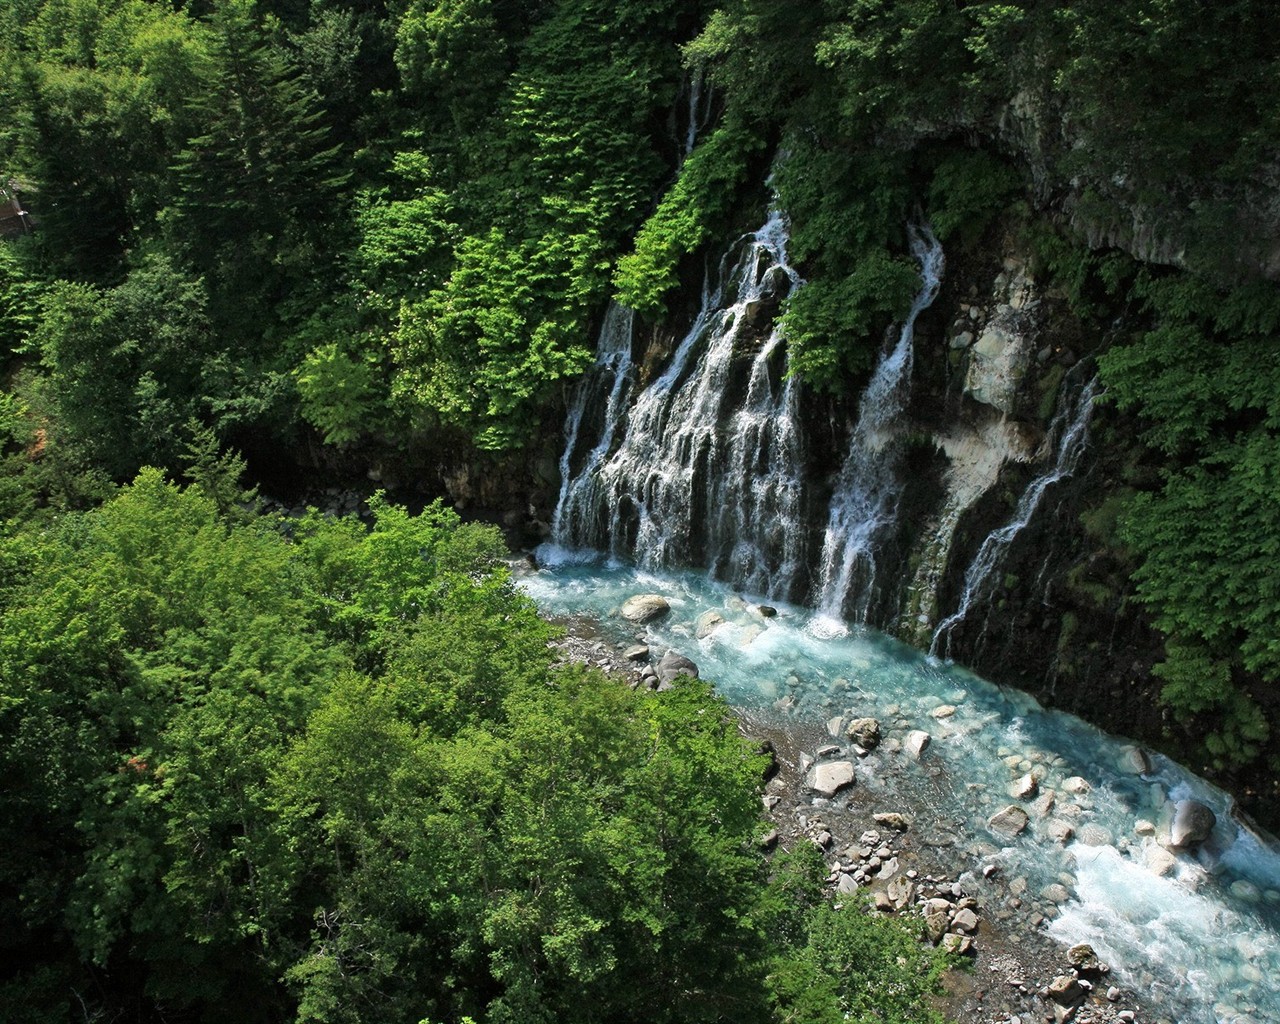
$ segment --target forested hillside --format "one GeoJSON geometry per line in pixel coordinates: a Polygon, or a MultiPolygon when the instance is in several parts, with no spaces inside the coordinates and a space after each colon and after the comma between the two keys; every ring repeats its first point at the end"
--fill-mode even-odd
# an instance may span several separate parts
{"type": "Polygon", "coordinates": [[[916,1019],[917,1008],[869,1010],[822,973],[840,945],[891,947],[854,934],[862,918],[825,919],[803,866],[770,872],[755,847],[758,765],[704,685],[642,699],[589,673],[553,667],[546,627],[496,564],[497,536],[433,505],[419,517],[375,499],[374,524],[259,516],[240,489],[235,450],[264,487],[390,476],[445,497],[444,473],[501,468],[505,509],[545,500],[569,388],[592,362],[595,332],[611,299],[635,309],[657,352],[724,245],[779,205],[791,220],[790,254],[804,281],[781,312],[793,370],[809,392],[845,415],[919,284],[904,225],[926,218],[953,257],[1015,245],[1064,299],[1102,370],[1112,470],[1088,522],[1115,604],[1138,604],[1163,641],[1155,670],[1170,747],[1264,797],[1280,768],[1280,359],[1280,6],[1259,0],[1194,5],[1168,0],[821,0],[536,0],[10,0],[0,8],[0,185],[30,216],[8,220],[0,249],[0,518],[0,736],[6,1015],[15,1020],[110,1019],[613,1021],[916,1019]]]}

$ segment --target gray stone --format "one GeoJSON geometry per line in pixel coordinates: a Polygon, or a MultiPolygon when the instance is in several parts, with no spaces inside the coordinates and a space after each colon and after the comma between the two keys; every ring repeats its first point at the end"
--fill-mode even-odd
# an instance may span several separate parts
{"type": "Polygon", "coordinates": [[[1196,800],[1180,800],[1176,805],[1170,833],[1170,844],[1176,848],[1185,848],[1197,846],[1209,837],[1216,822],[1216,814],[1206,805],[1196,800]]]}
{"type": "Polygon", "coordinates": [[[1061,975],[1054,978],[1047,987],[1047,997],[1052,1001],[1062,1006],[1073,1006],[1082,1002],[1085,997],[1085,993],[1076,978],[1069,975],[1061,975]]]}
{"type": "Polygon", "coordinates": [[[838,738],[843,736],[844,720],[844,716],[834,716],[827,721],[826,726],[827,732],[832,736],[838,738]]]}
{"type": "Polygon", "coordinates": [[[1048,816],[1054,807],[1056,802],[1055,794],[1051,790],[1047,790],[1039,795],[1032,803],[1030,809],[1032,814],[1039,818],[1044,818],[1048,816]]]}
{"type": "Polygon", "coordinates": [[[670,610],[669,602],[658,594],[634,595],[625,601],[621,610],[622,617],[629,621],[637,623],[646,623],[665,616],[670,610]]]}
{"type": "Polygon", "coordinates": [[[1068,793],[1077,794],[1083,794],[1088,792],[1091,788],[1088,782],[1083,778],[1078,776],[1074,776],[1065,779],[1062,784],[1062,789],[1068,793]]]}
{"type": "Polygon", "coordinates": [[[874,749],[880,742],[880,723],[876,718],[857,718],[847,725],[846,733],[851,740],[868,750],[874,749]]]}
{"type": "Polygon", "coordinates": [[[659,679],[665,684],[669,684],[682,675],[698,679],[699,673],[697,665],[689,659],[673,651],[668,651],[662,658],[657,667],[659,679]]]}
{"type": "Polygon", "coordinates": [[[624,650],[622,655],[625,660],[634,661],[644,661],[649,657],[650,649],[647,645],[642,644],[638,644],[629,647],[624,650]]]}
{"type": "Polygon", "coordinates": [[[1079,943],[1069,948],[1067,952],[1067,962],[1080,973],[1088,975],[1094,975],[1101,974],[1103,966],[1092,946],[1087,943],[1079,943]]]}
{"type": "Polygon", "coordinates": [[[941,720],[953,716],[957,709],[954,705],[944,704],[935,708],[928,714],[936,720],[941,720]]]}
{"type": "Polygon", "coordinates": [[[1033,773],[1028,772],[1021,777],[1012,785],[1010,795],[1019,800],[1028,800],[1036,796],[1039,786],[1038,781],[1033,773]]]}
{"type": "Polygon", "coordinates": [[[837,885],[837,891],[842,894],[849,895],[856,893],[860,887],[851,874],[841,873],[837,885]]]}
{"type": "Polygon", "coordinates": [[[914,883],[905,876],[899,876],[892,879],[886,887],[886,893],[896,909],[901,910],[910,905],[914,897],[915,891],[914,883]]]}
{"type": "Polygon", "coordinates": [[[724,617],[718,611],[710,610],[701,614],[695,622],[695,637],[700,640],[709,636],[721,625],[725,623],[724,617]]]}
{"type": "Polygon", "coordinates": [[[854,765],[849,761],[832,761],[817,765],[809,773],[806,783],[809,787],[822,795],[830,797],[852,783],[855,777],[854,765]]]}
{"type": "Polygon", "coordinates": [[[931,943],[937,944],[946,933],[949,925],[950,903],[946,900],[937,898],[927,900],[924,906],[924,923],[925,933],[931,943]]]}
{"type": "Polygon", "coordinates": [[[1044,826],[1046,835],[1053,840],[1061,845],[1065,845],[1073,838],[1075,831],[1071,824],[1060,818],[1053,818],[1044,826]]]}
{"type": "Polygon", "coordinates": [[[757,606],[757,610],[760,615],[765,618],[772,618],[777,616],[777,609],[771,606],[762,604],[762,605],[757,606]]]}
{"type": "Polygon", "coordinates": [[[1029,820],[1027,813],[1021,808],[1015,805],[1009,805],[988,819],[987,826],[990,830],[1003,837],[1011,839],[1020,833],[1027,827],[1029,820]]]}
{"type": "Polygon", "coordinates": [[[777,845],[779,838],[779,831],[775,828],[768,831],[760,840],[760,846],[765,849],[770,849],[777,845]]]}
{"type": "Polygon", "coordinates": [[[919,759],[932,740],[928,732],[920,730],[912,730],[905,739],[904,748],[914,758],[919,759]]]}
{"type": "Polygon", "coordinates": [[[910,819],[902,813],[896,812],[882,812],[873,814],[873,819],[877,824],[886,826],[897,831],[906,831],[910,825],[910,819]]]}
{"type": "Polygon", "coordinates": [[[1146,775],[1152,771],[1152,765],[1148,754],[1142,749],[1135,746],[1126,746],[1121,752],[1118,763],[1121,770],[1136,775],[1146,775]]]}
{"type": "Polygon", "coordinates": [[[952,934],[947,934],[942,937],[941,945],[947,952],[958,955],[968,954],[973,948],[973,941],[968,935],[952,934]]]}
{"type": "Polygon", "coordinates": [[[952,919],[951,924],[954,929],[958,929],[962,932],[971,934],[977,931],[979,922],[978,918],[974,911],[966,908],[957,912],[952,919]]]}
{"type": "Polygon", "coordinates": [[[1165,876],[1174,871],[1177,865],[1177,858],[1174,854],[1160,846],[1147,846],[1145,859],[1147,868],[1158,876],[1165,876]]]}

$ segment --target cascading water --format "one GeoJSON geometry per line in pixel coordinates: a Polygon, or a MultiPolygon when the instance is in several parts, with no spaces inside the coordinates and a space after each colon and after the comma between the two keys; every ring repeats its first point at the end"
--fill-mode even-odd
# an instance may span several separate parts
{"type": "Polygon", "coordinates": [[[927,227],[910,228],[911,251],[921,265],[922,287],[902,325],[895,345],[883,356],[861,398],[858,420],[832,497],[820,561],[819,622],[828,630],[839,631],[846,617],[865,622],[875,594],[877,542],[895,514],[900,489],[895,431],[908,400],[913,359],[914,322],[938,295],[944,266],[943,248],[927,227]]]}
{"type": "MultiPolygon", "coordinates": [[[[753,735],[797,735],[806,743],[830,744],[826,719],[873,716],[886,732],[881,747],[856,760],[856,792],[876,808],[908,813],[918,849],[937,853],[981,904],[1014,929],[1036,929],[1042,917],[1051,936],[1067,944],[1089,942],[1114,969],[1113,982],[1148,999],[1159,1016],[1183,1024],[1259,1024],[1280,1019],[1280,855],[1235,819],[1227,796],[1164,757],[1138,757],[1130,745],[1065,713],[1043,709],[1027,694],[997,686],[868,630],[827,638],[814,629],[813,612],[779,601],[772,618],[699,572],[659,573],[620,565],[563,565],[524,577],[521,584],[543,609],[554,614],[597,619],[620,648],[635,643],[635,626],[613,618],[626,597],[639,593],[661,594],[671,606],[667,618],[646,625],[646,642],[656,651],[674,649],[693,659],[743,717],[753,735]],[[1165,850],[1175,804],[1190,797],[1211,806],[1218,820],[1199,852],[1165,850]],[[999,834],[989,823],[992,815],[1019,799],[1008,792],[1014,781],[1028,773],[1038,780],[1039,795],[1025,801],[1029,821],[1018,835],[999,834]],[[911,730],[925,730],[933,740],[919,761],[901,748],[911,730]],[[723,622],[695,640],[695,624],[710,610],[723,622]]],[[[823,817],[837,812],[838,797],[812,810],[823,817]]]]}
{"type": "Polygon", "coordinates": [[[661,376],[637,396],[622,427],[625,402],[609,400],[600,437],[576,469],[583,409],[597,401],[590,396],[608,387],[614,396],[629,365],[620,354],[611,365],[602,339],[600,368],[589,377],[571,411],[561,497],[555,516],[552,540],[562,548],[595,548],[654,567],[702,563],[716,575],[759,593],[788,595],[804,565],[804,532],[801,525],[801,440],[798,426],[796,385],[787,377],[785,345],[766,312],[801,282],[786,260],[787,224],[777,211],[761,229],[742,240],[740,258],[730,272],[721,270],[704,288],[701,310],[661,376]]]}
{"type": "Polygon", "coordinates": [[[1051,445],[1055,456],[1049,468],[1029,485],[1020,498],[1010,521],[987,536],[966,571],[961,597],[956,611],[940,622],[931,639],[930,654],[941,655],[944,642],[949,656],[951,633],[965,620],[976,601],[990,592],[997,569],[1015,538],[1028,524],[1036,513],[1046,493],[1053,485],[1075,473],[1088,441],[1088,427],[1099,388],[1098,378],[1094,377],[1078,390],[1070,378],[1064,381],[1063,396],[1046,438],[1046,446],[1051,445]]]}
{"type": "Polygon", "coordinates": [[[592,484],[595,473],[612,448],[619,427],[625,417],[633,375],[632,354],[634,313],[615,302],[607,310],[599,335],[596,363],[577,388],[568,410],[565,429],[566,443],[560,462],[561,487],[552,522],[552,536],[558,543],[577,534],[592,534],[596,528],[585,520],[601,513],[592,484]],[[580,456],[578,441],[588,412],[597,412],[601,420],[596,444],[580,456]],[[584,460],[575,468],[575,456],[584,460]]]}

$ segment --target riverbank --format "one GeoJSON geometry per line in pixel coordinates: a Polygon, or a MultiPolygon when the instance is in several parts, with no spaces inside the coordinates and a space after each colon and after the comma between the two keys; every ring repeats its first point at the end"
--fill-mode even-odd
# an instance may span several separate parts
{"type": "MultiPolygon", "coordinates": [[[[923,752],[917,759],[899,737],[890,735],[860,758],[857,745],[814,722],[786,722],[738,708],[743,734],[772,749],[776,771],[763,788],[763,816],[769,824],[765,842],[770,849],[786,849],[806,841],[820,846],[830,869],[828,880],[834,899],[871,899],[880,913],[919,916],[923,942],[940,926],[939,912],[948,918],[937,941],[964,951],[962,965],[949,973],[939,1007],[949,1019],[968,1024],[1030,1024],[1041,1020],[1085,1024],[1136,1021],[1172,1024],[1130,989],[1119,984],[1109,964],[1102,970],[1072,963],[1071,948],[1048,934],[1046,928],[1056,911],[1050,901],[1029,894],[1026,877],[1011,876],[997,866],[998,849],[985,843],[991,861],[983,872],[969,871],[955,854],[969,839],[960,830],[942,831],[929,827],[930,814],[920,812],[932,782],[943,769],[923,752]],[[806,783],[815,767],[853,764],[856,782],[825,797],[806,783]]],[[[567,631],[557,645],[565,660],[594,665],[632,688],[651,685],[645,669],[658,661],[654,650],[637,657],[649,634],[638,630],[632,643],[617,639],[618,630],[588,617],[554,617],[567,631]]]]}

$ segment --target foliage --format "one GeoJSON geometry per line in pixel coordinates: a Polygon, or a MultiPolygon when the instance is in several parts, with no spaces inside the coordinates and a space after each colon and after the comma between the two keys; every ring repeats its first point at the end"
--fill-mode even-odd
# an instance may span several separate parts
{"type": "Polygon", "coordinates": [[[1274,530],[1280,481],[1280,380],[1273,368],[1274,337],[1280,326],[1280,300],[1272,288],[1253,284],[1222,295],[1201,280],[1185,276],[1156,277],[1143,273],[1134,287],[1154,315],[1153,327],[1132,343],[1112,350],[1101,360],[1109,392],[1120,406],[1140,415],[1146,442],[1168,458],[1159,489],[1134,496],[1122,524],[1122,536],[1143,558],[1135,574],[1139,596],[1153,609],[1157,625],[1167,634],[1166,661],[1157,671],[1166,681],[1163,698],[1182,715],[1207,715],[1212,728],[1207,751],[1218,766],[1236,765],[1255,756],[1271,730],[1250,693],[1250,679],[1280,680],[1280,650],[1271,627],[1280,604],[1274,569],[1280,546],[1274,530]]]}

